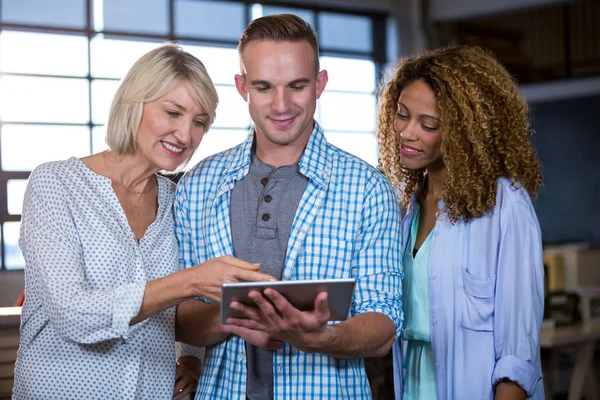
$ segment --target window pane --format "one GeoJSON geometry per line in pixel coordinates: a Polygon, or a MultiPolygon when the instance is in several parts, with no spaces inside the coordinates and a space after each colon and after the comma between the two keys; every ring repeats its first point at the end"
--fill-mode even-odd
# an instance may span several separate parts
{"type": "Polygon", "coordinates": [[[377,136],[373,133],[352,133],[330,132],[326,130],[325,135],[328,141],[335,146],[359,157],[370,164],[375,167],[377,166],[378,151],[377,150],[377,136]]]}
{"type": "Polygon", "coordinates": [[[96,124],[103,124],[107,122],[110,108],[113,97],[121,81],[105,80],[93,80],[91,85],[92,93],[92,121],[96,124]]]}
{"type": "Polygon", "coordinates": [[[262,6],[262,12],[263,16],[278,14],[292,14],[296,15],[304,20],[310,24],[313,28],[315,27],[314,20],[314,14],[312,11],[308,10],[294,8],[290,8],[274,6],[262,6]]]}
{"type": "Polygon", "coordinates": [[[25,191],[28,181],[24,179],[11,179],[7,181],[7,203],[8,213],[12,215],[21,215],[22,211],[22,205],[25,191]]]}
{"type": "Polygon", "coordinates": [[[352,59],[346,58],[322,56],[320,60],[321,69],[327,70],[329,79],[327,83],[326,90],[352,91],[370,93],[374,93],[376,84],[375,69],[375,64],[370,60],[352,59]]]}
{"type": "Polygon", "coordinates": [[[181,36],[225,40],[238,41],[246,24],[244,4],[233,2],[224,2],[193,0],[177,0],[174,5],[175,11],[175,34],[181,36]]]}
{"type": "Polygon", "coordinates": [[[7,171],[31,171],[39,164],[50,161],[66,159],[72,156],[80,157],[90,155],[89,131],[88,127],[68,126],[20,125],[5,124],[2,128],[1,142],[2,160],[2,170],[7,171]],[[28,143],[26,156],[23,156],[23,144],[28,143]]]}
{"type": "Polygon", "coordinates": [[[20,222],[4,222],[3,227],[4,249],[5,265],[8,270],[23,269],[25,264],[23,256],[18,243],[20,226],[20,222]]]}
{"type": "MultiPolygon", "coordinates": [[[[145,33],[164,35],[168,34],[169,30],[168,17],[169,19],[168,0],[103,0],[103,16],[102,25],[106,31],[145,33]]],[[[96,30],[102,27],[96,26],[96,30]]]]}
{"type": "Polygon", "coordinates": [[[137,41],[106,39],[100,37],[96,37],[91,40],[91,74],[93,77],[114,78],[120,79],[124,77],[133,64],[143,55],[149,51],[159,46],[162,42],[137,41]]]}
{"type": "Polygon", "coordinates": [[[320,109],[321,123],[325,130],[350,131],[360,131],[364,132],[375,131],[376,115],[376,107],[374,95],[345,93],[330,93],[324,92],[321,97],[320,101],[320,109]]]}
{"type": "Polygon", "coordinates": [[[36,74],[86,76],[88,72],[88,55],[87,38],[82,36],[46,34],[12,31],[0,31],[0,48],[1,52],[0,63],[0,71],[5,72],[36,74]]]}
{"type": "Polygon", "coordinates": [[[372,52],[372,25],[371,21],[368,17],[345,15],[333,13],[324,13],[319,13],[319,40],[322,47],[330,49],[355,51],[362,52],[372,52]]]}
{"type": "Polygon", "coordinates": [[[1,76],[0,81],[0,117],[4,123],[13,121],[24,122],[81,123],[88,123],[89,117],[88,81],[84,79],[50,78],[11,76],[1,76]]]}
{"type": "Polygon", "coordinates": [[[188,164],[186,168],[187,169],[191,168],[201,160],[209,156],[237,145],[246,139],[248,132],[247,130],[240,130],[211,129],[203,138],[196,152],[188,164]]]}
{"type": "Polygon", "coordinates": [[[219,97],[219,104],[217,110],[217,115],[214,123],[212,127],[221,128],[248,128],[250,125],[250,121],[248,107],[247,103],[244,101],[234,86],[216,86],[219,97]]]}
{"type": "Polygon", "coordinates": [[[214,84],[220,84],[233,85],[235,75],[240,73],[240,67],[237,49],[233,48],[224,48],[197,46],[184,45],[185,50],[197,57],[205,66],[214,84]]]}
{"type": "Polygon", "coordinates": [[[32,25],[45,25],[70,28],[86,28],[86,0],[2,0],[0,15],[3,23],[25,24],[32,25]]]}
{"type": "Polygon", "coordinates": [[[92,151],[94,154],[110,149],[106,143],[106,126],[100,126],[92,128],[92,151]]]}

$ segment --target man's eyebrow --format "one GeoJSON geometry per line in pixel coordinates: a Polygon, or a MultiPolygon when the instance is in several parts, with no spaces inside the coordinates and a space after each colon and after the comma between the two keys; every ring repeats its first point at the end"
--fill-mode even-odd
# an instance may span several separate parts
{"type": "MultiPolygon", "coordinates": [[[[298,78],[288,83],[287,86],[293,86],[301,84],[306,84],[310,83],[310,79],[308,78],[298,78]]],[[[252,86],[271,86],[271,82],[264,80],[254,80],[250,82],[252,86]]]]}
{"type": "Polygon", "coordinates": [[[300,84],[306,84],[310,83],[310,79],[306,78],[299,78],[289,83],[288,86],[292,86],[300,84]]]}
{"type": "Polygon", "coordinates": [[[269,86],[271,85],[268,81],[264,80],[254,80],[249,83],[254,86],[269,86]]]}

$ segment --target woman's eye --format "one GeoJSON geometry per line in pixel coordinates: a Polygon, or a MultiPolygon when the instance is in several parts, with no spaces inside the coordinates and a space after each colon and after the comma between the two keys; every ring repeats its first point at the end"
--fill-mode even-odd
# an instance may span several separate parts
{"type": "Polygon", "coordinates": [[[180,114],[178,112],[172,111],[167,111],[167,113],[169,116],[174,118],[179,116],[180,114]]]}
{"type": "Polygon", "coordinates": [[[431,127],[423,125],[422,124],[422,128],[427,131],[432,132],[437,130],[439,128],[435,127],[431,127]]]}
{"type": "Polygon", "coordinates": [[[400,113],[397,113],[398,118],[400,118],[402,120],[407,120],[408,118],[409,117],[400,113]]]}
{"type": "Polygon", "coordinates": [[[204,127],[205,125],[204,121],[201,121],[198,120],[194,121],[195,126],[200,127],[204,127]]]}

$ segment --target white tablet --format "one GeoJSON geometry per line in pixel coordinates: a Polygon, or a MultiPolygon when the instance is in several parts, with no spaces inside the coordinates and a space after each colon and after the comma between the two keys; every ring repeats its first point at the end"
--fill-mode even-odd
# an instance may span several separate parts
{"type": "Polygon", "coordinates": [[[272,288],[281,294],[296,308],[303,311],[313,310],[316,296],[323,291],[328,292],[328,303],[331,321],[347,320],[349,312],[356,280],[352,279],[297,280],[237,283],[226,283],[222,284],[221,301],[221,324],[227,324],[227,318],[245,318],[242,314],[230,308],[230,302],[235,301],[251,306],[255,306],[254,302],[248,297],[248,293],[253,290],[263,291],[268,288],[272,288]]]}

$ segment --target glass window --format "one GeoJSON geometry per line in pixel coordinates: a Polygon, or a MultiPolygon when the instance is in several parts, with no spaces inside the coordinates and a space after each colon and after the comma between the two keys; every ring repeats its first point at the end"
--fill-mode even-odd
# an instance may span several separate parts
{"type": "Polygon", "coordinates": [[[97,31],[103,26],[104,30],[109,31],[144,33],[164,35],[169,34],[169,17],[168,0],[103,0],[102,16],[102,20],[94,19],[97,31]]]}
{"type": "Polygon", "coordinates": [[[240,95],[235,87],[236,86],[216,86],[219,97],[219,104],[217,108],[217,113],[215,121],[212,127],[217,128],[248,128],[250,125],[250,118],[247,104],[240,95]]]}
{"type": "Polygon", "coordinates": [[[319,30],[318,34],[320,44],[323,48],[330,49],[352,51],[363,52],[367,53],[372,51],[372,21],[367,17],[323,12],[318,15],[319,21],[319,30]]]}
{"type": "Polygon", "coordinates": [[[245,8],[244,3],[195,0],[176,0],[174,4],[175,12],[175,34],[180,36],[211,39],[238,41],[246,25],[245,8]]]}
{"type": "Polygon", "coordinates": [[[72,156],[80,157],[89,155],[90,147],[89,129],[85,126],[63,126],[53,125],[49,126],[39,125],[19,125],[3,124],[0,146],[2,153],[2,171],[31,171],[39,164],[50,161],[67,159],[72,156]],[[27,143],[27,157],[23,157],[23,143],[27,143]]]}
{"type": "Polygon", "coordinates": [[[85,77],[88,73],[88,41],[86,36],[43,34],[30,32],[8,31],[0,31],[0,49],[1,53],[0,64],[0,71],[5,72],[32,74],[63,75],[71,75],[85,77]]]}
{"type": "Polygon", "coordinates": [[[4,251],[5,265],[8,270],[23,269],[25,265],[25,262],[20,248],[18,243],[20,228],[20,222],[5,222],[3,225],[4,251]]]}
{"type": "Polygon", "coordinates": [[[240,66],[237,48],[225,48],[198,46],[188,45],[184,45],[185,50],[197,57],[205,66],[214,84],[218,84],[233,85],[235,75],[240,73],[240,66]]]}
{"type": "Polygon", "coordinates": [[[322,56],[320,59],[320,68],[328,71],[328,82],[326,86],[326,91],[353,91],[357,92],[374,93],[376,84],[375,69],[374,61],[369,60],[353,59],[347,58],[322,56]]]}
{"type": "Polygon", "coordinates": [[[371,132],[375,132],[376,114],[376,104],[374,96],[369,94],[361,94],[330,92],[324,91],[319,102],[320,109],[320,120],[321,124],[325,130],[332,130],[350,132],[356,131],[371,132]]]}
{"type": "Polygon", "coordinates": [[[113,97],[119,86],[120,81],[110,80],[93,80],[91,84],[92,96],[92,120],[94,124],[105,124],[108,119],[109,112],[113,97]]]}
{"type": "Polygon", "coordinates": [[[92,153],[98,153],[110,149],[106,143],[106,126],[100,126],[92,128],[92,153]]]}
{"type": "Polygon", "coordinates": [[[215,129],[211,129],[203,138],[197,150],[185,169],[191,168],[201,160],[209,156],[235,146],[244,141],[248,135],[248,131],[244,129],[237,130],[215,129]]]}
{"type": "Polygon", "coordinates": [[[10,179],[7,183],[7,197],[8,201],[7,205],[8,213],[12,215],[22,215],[22,205],[27,184],[28,181],[24,179],[10,179]]]}
{"type": "Polygon", "coordinates": [[[86,25],[86,0],[0,0],[1,9],[0,14],[3,23],[51,26],[70,28],[78,28],[83,29],[86,25]]]}
{"type": "Polygon", "coordinates": [[[328,142],[339,148],[357,156],[375,167],[377,166],[378,153],[377,150],[377,136],[373,133],[361,133],[355,132],[351,133],[339,132],[334,132],[325,130],[325,135],[328,142]]]}
{"type": "Polygon", "coordinates": [[[0,117],[3,122],[34,122],[67,123],[89,123],[89,101],[88,97],[89,85],[86,79],[51,78],[12,76],[1,76],[0,81],[0,117]]]}
{"type": "Polygon", "coordinates": [[[159,46],[162,42],[105,39],[100,36],[92,38],[90,45],[91,51],[91,74],[93,77],[114,78],[120,79],[124,77],[133,64],[143,55],[149,51],[159,46]]]}
{"type": "Polygon", "coordinates": [[[16,269],[21,269],[25,268],[25,260],[19,246],[19,230],[21,226],[21,222],[5,222],[2,226],[2,234],[4,238],[4,262],[7,270],[16,269]]]}
{"type": "Polygon", "coordinates": [[[296,15],[304,20],[310,24],[314,29],[315,24],[314,12],[310,10],[273,6],[266,6],[266,5],[262,7],[262,16],[272,15],[277,14],[292,14],[296,15]]]}

